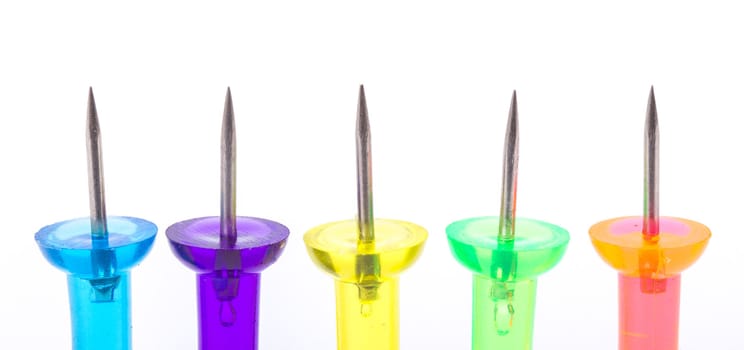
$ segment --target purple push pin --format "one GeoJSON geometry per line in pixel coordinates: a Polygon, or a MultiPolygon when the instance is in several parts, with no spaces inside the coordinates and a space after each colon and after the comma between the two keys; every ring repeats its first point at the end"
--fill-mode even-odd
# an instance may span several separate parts
{"type": "Polygon", "coordinates": [[[228,87],[225,103],[222,127],[221,162],[221,216],[196,218],[176,223],[167,228],[166,233],[174,253],[185,265],[197,272],[197,287],[199,310],[199,342],[201,350],[254,350],[258,348],[258,320],[260,273],[278,259],[284,249],[289,232],[288,228],[277,222],[259,218],[236,216],[236,147],[234,117],[231,93],[228,87]]]}

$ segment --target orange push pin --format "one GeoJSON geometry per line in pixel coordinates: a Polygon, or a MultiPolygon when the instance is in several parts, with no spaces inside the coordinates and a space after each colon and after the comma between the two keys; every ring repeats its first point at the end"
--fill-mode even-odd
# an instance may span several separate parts
{"type": "Polygon", "coordinates": [[[644,215],[640,217],[623,217],[606,220],[593,225],[589,231],[595,249],[608,264],[619,272],[619,350],[676,350],[678,346],[678,333],[681,272],[693,264],[702,254],[711,235],[710,230],[702,224],[687,219],[659,216],[659,179],[658,174],[659,164],[658,123],[653,86],[650,91],[645,128],[644,179],[644,215]]]}

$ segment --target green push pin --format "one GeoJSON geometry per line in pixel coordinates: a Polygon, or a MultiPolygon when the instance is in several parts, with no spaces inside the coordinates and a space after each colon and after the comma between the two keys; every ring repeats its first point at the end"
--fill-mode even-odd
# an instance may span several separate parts
{"type": "Polygon", "coordinates": [[[565,252],[569,239],[569,233],[564,229],[547,222],[515,217],[519,140],[516,92],[513,92],[505,140],[501,210],[500,216],[469,218],[452,223],[446,229],[451,250],[456,259],[474,273],[473,302],[472,349],[477,350],[527,350],[532,349],[532,339],[537,277],[557,264],[565,252]]]}

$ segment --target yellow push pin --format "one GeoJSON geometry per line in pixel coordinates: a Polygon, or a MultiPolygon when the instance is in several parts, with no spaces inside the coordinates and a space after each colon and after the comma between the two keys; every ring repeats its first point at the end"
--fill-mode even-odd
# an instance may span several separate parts
{"type": "Polygon", "coordinates": [[[360,85],[356,130],[358,219],[328,223],[309,230],[304,237],[309,254],[314,263],[334,277],[336,289],[337,329],[337,349],[342,350],[399,350],[398,297],[398,274],[413,264],[419,255],[427,236],[426,229],[412,223],[386,219],[374,219],[373,208],[370,130],[364,88],[360,85]]]}

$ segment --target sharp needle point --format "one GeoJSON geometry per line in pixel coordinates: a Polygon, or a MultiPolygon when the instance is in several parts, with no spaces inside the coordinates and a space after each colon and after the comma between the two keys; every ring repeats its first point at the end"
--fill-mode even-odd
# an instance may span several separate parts
{"type": "Polygon", "coordinates": [[[515,227],[516,197],[518,170],[519,148],[519,134],[518,115],[517,96],[515,90],[512,96],[510,109],[505,136],[502,171],[502,190],[498,237],[500,241],[508,242],[513,240],[515,235],[515,227]]]}
{"type": "Polygon", "coordinates": [[[357,221],[358,225],[359,241],[365,243],[369,243],[374,241],[374,219],[373,210],[372,177],[371,137],[366,100],[364,86],[360,84],[356,125],[356,151],[357,173],[357,221]]]}
{"type": "Polygon", "coordinates": [[[96,106],[93,93],[92,86],[89,90],[87,116],[86,140],[87,148],[88,172],[89,200],[91,227],[91,235],[94,240],[106,240],[108,235],[107,228],[105,202],[104,184],[101,143],[101,136],[96,106]]]}
{"type": "Polygon", "coordinates": [[[650,238],[656,237],[659,232],[659,144],[659,135],[657,111],[654,90],[652,85],[649,95],[644,132],[644,206],[643,233],[645,237],[650,238]]]}
{"type": "Polygon", "coordinates": [[[233,248],[237,240],[236,217],[236,136],[233,106],[230,88],[228,87],[225,100],[221,137],[221,179],[220,244],[223,248],[233,248]]]}

